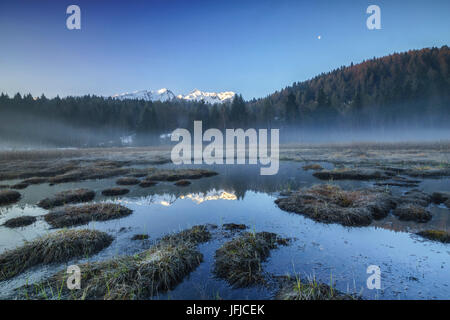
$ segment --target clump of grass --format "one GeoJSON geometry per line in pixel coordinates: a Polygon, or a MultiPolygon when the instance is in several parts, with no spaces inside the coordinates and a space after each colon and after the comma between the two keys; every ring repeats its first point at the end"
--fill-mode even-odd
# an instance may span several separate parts
{"type": "Polygon", "coordinates": [[[282,277],[282,286],[276,297],[279,300],[355,300],[356,298],[352,295],[344,294],[333,288],[332,282],[330,286],[323,283],[318,283],[314,277],[302,280],[298,277],[288,277],[282,277]]]}
{"type": "Polygon", "coordinates": [[[60,163],[54,164],[50,163],[34,162],[27,161],[21,162],[15,162],[10,160],[6,163],[2,163],[2,167],[0,170],[0,180],[21,179],[26,179],[34,177],[51,177],[56,175],[63,174],[76,168],[75,164],[70,162],[66,163],[60,163]]]}
{"type": "Polygon", "coordinates": [[[132,236],[131,240],[135,241],[136,240],[146,240],[150,237],[149,236],[148,234],[136,234],[132,236]]]}
{"type": "Polygon", "coordinates": [[[79,206],[66,206],[52,211],[44,216],[45,221],[55,228],[67,227],[85,224],[89,223],[91,221],[104,221],[119,218],[130,215],[133,211],[130,209],[121,205],[110,203],[97,203],[95,204],[90,204],[79,206]]]}
{"type": "Polygon", "coordinates": [[[267,232],[252,233],[246,232],[240,236],[226,243],[215,252],[215,259],[214,274],[218,277],[226,280],[231,285],[236,288],[243,287],[247,287],[255,284],[264,282],[262,271],[261,263],[266,260],[270,254],[270,250],[277,248],[279,244],[286,244],[286,242],[279,238],[276,234],[267,232]]]}
{"type": "Polygon", "coordinates": [[[444,243],[450,243],[450,233],[445,231],[437,230],[427,230],[419,232],[416,234],[430,240],[437,241],[444,243]]]}
{"type": "Polygon", "coordinates": [[[187,186],[191,184],[191,182],[187,180],[180,180],[174,183],[176,184],[174,185],[179,186],[187,186]]]}
{"type": "Polygon", "coordinates": [[[11,189],[21,190],[25,189],[30,185],[27,183],[22,182],[15,184],[11,186],[11,189]]]}
{"type": "Polygon", "coordinates": [[[106,233],[94,230],[61,230],[30,242],[26,242],[23,246],[5,252],[0,255],[0,281],[11,278],[29,268],[41,264],[47,264],[61,262],[65,262],[73,258],[94,254],[111,244],[113,238],[106,233]]]}
{"type": "Polygon", "coordinates": [[[48,180],[48,178],[42,177],[33,177],[26,179],[21,183],[25,183],[30,185],[37,184],[39,184],[46,183],[48,180]]]}
{"type": "Polygon", "coordinates": [[[6,190],[2,189],[0,191],[0,205],[4,205],[11,204],[16,202],[21,198],[21,194],[19,192],[12,190],[4,189],[6,190]]]}
{"type": "Polygon", "coordinates": [[[122,177],[124,178],[119,178],[116,182],[116,184],[121,185],[136,185],[140,183],[140,180],[136,178],[132,177],[122,177]]]}
{"type": "Polygon", "coordinates": [[[15,228],[27,226],[32,224],[36,221],[36,217],[32,216],[20,216],[22,217],[18,217],[7,220],[3,225],[4,226],[10,228],[15,228]]]}
{"type": "Polygon", "coordinates": [[[245,224],[241,224],[229,223],[228,224],[224,224],[222,225],[223,229],[231,231],[239,230],[243,230],[247,229],[247,226],[245,224]]]}
{"type": "Polygon", "coordinates": [[[309,165],[305,165],[301,168],[304,168],[302,169],[306,171],[309,170],[323,170],[324,168],[319,164],[307,164],[309,165]]]}
{"type": "Polygon", "coordinates": [[[61,192],[56,194],[52,197],[41,200],[37,205],[42,208],[47,209],[71,203],[76,203],[92,201],[95,197],[95,192],[91,190],[87,189],[77,189],[75,190],[70,190],[61,192]]]}
{"type": "Polygon", "coordinates": [[[449,201],[450,201],[450,192],[434,192],[431,196],[432,201],[436,204],[446,203],[444,202],[449,201]]]}
{"type": "Polygon", "coordinates": [[[157,181],[176,181],[184,179],[199,179],[204,177],[208,177],[216,175],[218,173],[210,170],[202,169],[180,169],[176,170],[159,170],[149,174],[146,179],[157,181]]]}
{"type": "Polygon", "coordinates": [[[186,230],[177,233],[164,236],[160,241],[163,242],[173,244],[180,244],[189,242],[190,243],[197,244],[209,241],[211,238],[211,234],[208,229],[207,225],[198,225],[186,230]]]}
{"type": "Polygon", "coordinates": [[[399,220],[410,221],[415,221],[421,223],[429,222],[428,221],[432,219],[432,214],[427,210],[423,207],[411,203],[409,204],[404,204],[397,207],[393,212],[393,214],[399,218],[399,220]]]}
{"type": "Polygon", "coordinates": [[[52,292],[58,292],[56,299],[105,299],[109,300],[124,299],[145,299],[172,289],[178,284],[201,263],[203,256],[196,248],[198,241],[206,241],[210,236],[209,232],[199,225],[191,229],[183,231],[181,233],[168,236],[144,252],[131,256],[121,257],[106,261],[79,265],[82,272],[81,290],[70,291],[65,284],[67,274],[63,271],[38,284],[28,285],[18,290],[19,298],[46,299],[52,297],[52,292]],[[194,240],[185,242],[181,239],[189,239],[194,240]],[[202,233],[202,237],[197,236],[202,233]]]}
{"type": "Polygon", "coordinates": [[[423,166],[416,166],[409,169],[405,171],[405,175],[406,174],[413,177],[420,177],[424,178],[431,177],[439,177],[450,176],[450,168],[445,164],[440,164],[442,165],[432,166],[425,165],[423,166]]]}
{"type": "Polygon", "coordinates": [[[150,180],[146,179],[142,181],[141,181],[139,185],[139,186],[143,188],[147,188],[153,186],[157,184],[157,182],[150,180]]]}
{"type": "Polygon", "coordinates": [[[313,175],[315,177],[322,180],[360,180],[364,181],[369,180],[385,180],[390,179],[392,175],[387,171],[377,169],[361,168],[336,168],[332,170],[323,170],[314,172],[313,175]]]}
{"type": "Polygon", "coordinates": [[[130,190],[125,188],[113,187],[115,188],[109,188],[102,191],[102,195],[107,196],[116,196],[128,194],[130,190]]]}
{"type": "Polygon", "coordinates": [[[281,209],[305,215],[317,221],[327,223],[339,223],[346,226],[362,226],[369,225],[373,219],[379,219],[385,217],[395,205],[391,195],[378,189],[343,190],[339,186],[328,184],[321,184],[292,193],[286,197],[279,198],[275,202],[281,209]]]}

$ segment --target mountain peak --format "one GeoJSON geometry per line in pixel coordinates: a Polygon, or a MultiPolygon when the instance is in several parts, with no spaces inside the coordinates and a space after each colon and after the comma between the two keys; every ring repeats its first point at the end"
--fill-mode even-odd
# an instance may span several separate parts
{"type": "Polygon", "coordinates": [[[235,93],[231,91],[219,92],[205,92],[200,90],[196,88],[187,95],[180,94],[176,96],[172,91],[166,88],[162,88],[155,91],[149,90],[133,91],[135,92],[118,94],[111,96],[114,98],[122,100],[128,99],[135,100],[158,101],[167,101],[175,99],[185,100],[190,101],[203,101],[210,104],[219,103],[223,103],[231,101],[234,97],[235,93]]]}

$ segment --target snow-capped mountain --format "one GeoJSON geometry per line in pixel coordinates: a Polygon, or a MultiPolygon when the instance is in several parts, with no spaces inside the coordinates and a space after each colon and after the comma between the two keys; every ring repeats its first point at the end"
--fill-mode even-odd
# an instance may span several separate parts
{"type": "Polygon", "coordinates": [[[199,101],[203,100],[204,102],[212,104],[217,103],[223,103],[229,101],[230,101],[234,98],[235,94],[235,93],[230,91],[224,92],[214,93],[216,92],[204,92],[197,89],[194,89],[192,92],[187,95],[183,96],[184,95],[178,95],[177,98],[192,101],[199,101]]]}
{"type": "Polygon", "coordinates": [[[136,91],[129,93],[117,94],[111,97],[122,100],[127,99],[141,100],[152,101],[167,101],[177,99],[192,101],[203,101],[210,104],[219,103],[223,103],[231,101],[234,97],[235,93],[230,91],[217,93],[213,92],[204,92],[196,89],[187,95],[183,95],[181,94],[176,96],[172,91],[165,88],[156,91],[146,90],[136,91]]]}
{"type": "Polygon", "coordinates": [[[128,99],[138,100],[155,101],[166,101],[171,100],[176,98],[174,93],[166,88],[162,88],[162,89],[154,91],[146,90],[136,91],[129,93],[117,94],[111,97],[116,98],[121,100],[128,99]]]}

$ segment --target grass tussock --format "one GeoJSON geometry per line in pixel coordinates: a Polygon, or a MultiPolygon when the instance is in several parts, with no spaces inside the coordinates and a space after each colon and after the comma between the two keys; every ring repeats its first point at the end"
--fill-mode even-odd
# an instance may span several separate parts
{"type": "Polygon", "coordinates": [[[19,192],[12,190],[4,189],[0,189],[0,205],[4,205],[11,204],[16,202],[21,198],[21,194],[19,192]]]}
{"type": "Polygon", "coordinates": [[[136,234],[131,237],[131,240],[135,241],[138,240],[145,240],[149,239],[149,235],[147,234],[136,234]]]}
{"type": "Polygon", "coordinates": [[[432,219],[432,214],[427,210],[423,207],[413,204],[405,204],[400,206],[399,206],[394,210],[393,214],[399,218],[399,220],[408,221],[415,221],[419,223],[425,223],[432,219]]]}
{"type": "Polygon", "coordinates": [[[86,224],[92,221],[103,221],[120,218],[131,214],[132,210],[121,205],[110,203],[95,203],[97,204],[92,204],[77,206],[67,206],[52,211],[44,216],[45,221],[55,228],[59,228],[80,225],[86,224]]]}
{"type": "Polygon", "coordinates": [[[298,277],[283,277],[281,283],[281,288],[276,297],[277,300],[355,300],[356,298],[352,295],[344,294],[333,288],[332,282],[329,286],[323,283],[318,283],[314,277],[302,280],[298,277]]]}
{"type": "Polygon", "coordinates": [[[75,190],[70,190],[61,192],[56,194],[52,197],[41,200],[37,205],[42,208],[47,209],[60,206],[71,203],[76,203],[92,201],[95,197],[95,192],[91,190],[87,189],[77,189],[75,190]]]}
{"type": "Polygon", "coordinates": [[[29,185],[29,184],[22,182],[15,184],[10,187],[12,189],[21,190],[26,189],[29,185]]]}
{"type": "Polygon", "coordinates": [[[21,182],[29,185],[40,184],[48,182],[48,178],[42,177],[32,177],[25,180],[21,182]]]}
{"type": "Polygon", "coordinates": [[[40,283],[23,287],[18,290],[19,298],[30,299],[104,299],[108,300],[127,299],[145,299],[172,289],[178,284],[201,263],[203,256],[195,247],[198,243],[210,238],[209,231],[201,226],[197,226],[191,229],[166,237],[146,251],[132,256],[121,257],[106,261],[79,265],[82,277],[80,290],[68,290],[66,284],[67,274],[62,271],[40,283]],[[194,242],[188,241],[184,242],[187,238],[194,242]]]}
{"type": "Polygon", "coordinates": [[[152,173],[150,173],[147,177],[148,180],[159,181],[176,181],[186,179],[199,179],[204,177],[208,177],[216,175],[218,173],[210,170],[202,169],[177,169],[175,170],[158,170],[152,173]]]}
{"type": "Polygon", "coordinates": [[[75,163],[70,162],[53,164],[55,163],[40,162],[36,161],[12,162],[3,162],[0,168],[0,180],[25,179],[36,177],[52,177],[57,175],[61,175],[75,169],[77,167],[75,163]]]}
{"type": "Polygon", "coordinates": [[[364,181],[371,180],[386,180],[391,178],[393,174],[389,172],[384,170],[365,168],[337,168],[339,169],[317,171],[313,173],[313,176],[319,179],[324,180],[360,180],[364,181]]]}
{"type": "Polygon", "coordinates": [[[180,180],[174,183],[176,184],[174,185],[179,186],[188,186],[192,183],[190,181],[186,180],[180,180]]]}
{"type": "Polygon", "coordinates": [[[265,261],[270,254],[270,250],[277,248],[279,244],[285,245],[288,240],[279,238],[275,233],[264,232],[254,233],[246,232],[238,237],[226,243],[215,252],[215,259],[214,274],[218,277],[226,280],[231,285],[236,288],[243,287],[247,287],[259,283],[263,283],[264,281],[261,263],[265,261]]]}
{"type": "Polygon", "coordinates": [[[450,200],[450,192],[444,192],[440,191],[442,192],[436,192],[432,193],[431,198],[433,203],[438,204],[444,203],[450,200]]]}
{"type": "Polygon", "coordinates": [[[346,226],[365,226],[370,224],[373,219],[378,219],[386,217],[390,210],[396,206],[392,199],[391,195],[378,189],[344,190],[335,185],[324,184],[314,186],[308,189],[303,189],[297,192],[290,193],[289,197],[283,197],[276,200],[276,204],[282,209],[291,212],[303,214],[317,221],[327,223],[339,223],[346,226]]]}
{"type": "Polygon", "coordinates": [[[37,221],[36,217],[32,216],[20,216],[22,217],[18,217],[7,220],[3,225],[4,226],[10,228],[15,228],[27,226],[32,224],[37,221]]]}
{"type": "Polygon", "coordinates": [[[164,236],[161,240],[161,242],[175,244],[191,243],[196,244],[207,242],[211,239],[211,234],[208,229],[207,225],[198,225],[186,230],[177,233],[164,236]]]}
{"type": "Polygon", "coordinates": [[[102,191],[102,195],[107,196],[118,196],[127,194],[131,191],[129,189],[123,188],[116,187],[112,188],[109,188],[102,191]]]}
{"type": "Polygon", "coordinates": [[[450,167],[448,163],[444,164],[442,164],[438,166],[428,166],[430,165],[418,166],[412,167],[405,171],[405,174],[412,177],[427,178],[441,177],[445,177],[450,176],[450,167]]]}
{"type": "Polygon", "coordinates": [[[157,184],[157,182],[150,180],[146,179],[142,181],[139,184],[140,187],[145,188],[151,187],[157,184]]]}
{"type": "Polygon", "coordinates": [[[140,183],[140,180],[136,178],[132,177],[122,177],[124,178],[119,178],[116,182],[116,184],[121,185],[136,185],[140,183]]]}
{"type": "Polygon", "coordinates": [[[315,170],[313,171],[323,170],[324,168],[319,164],[307,164],[309,165],[305,165],[301,168],[304,168],[302,169],[306,171],[309,170],[315,170]]]}
{"type": "Polygon", "coordinates": [[[419,232],[416,234],[430,240],[437,241],[444,243],[450,243],[450,233],[445,231],[437,230],[427,230],[419,232]]]}
{"type": "Polygon", "coordinates": [[[222,226],[224,230],[233,231],[240,230],[244,230],[248,228],[245,224],[241,224],[230,223],[226,224],[223,224],[222,226]]]}
{"type": "Polygon", "coordinates": [[[64,262],[68,261],[73,258],[84,257],[94,254],[100,251],[111,244],[113,238],[106,233],[94,230],[61,230],[30,242],[26,242],[23,246],[5,252],[0,255],[0,281],[11,278],[29,268],[41,264],[46,264],[64,262]]]}

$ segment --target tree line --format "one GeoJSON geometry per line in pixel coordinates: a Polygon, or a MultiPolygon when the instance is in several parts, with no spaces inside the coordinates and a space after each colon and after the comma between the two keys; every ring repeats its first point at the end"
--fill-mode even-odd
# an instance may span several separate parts
{"type": "Polygon", "coordinates": [[[203,128],[244,128],[248,127],[283,128],[358,128],[405,125],[410,126],[448,127],[450,115],[450,51],[447,46],[410,51],[364,61],[359,64],[342,67],[304,82],[297,82],[264,98],[245,101],[241,95],[236,95],[231,103],[210,105],[205,103],[179,100],[165,101],[121,100],[90,95],[78,97],[51,98],[17,94],[11,98],[5,94],[0,94],[0,140],[36,140],[61,145],[92,145],[102,141],[116,141],[118,137],[134,134],[138,137],[154,136],[156,143],[160,134],[168,133],[177,128],[192,128],[193,120],[203,120],[203,128]]]}

